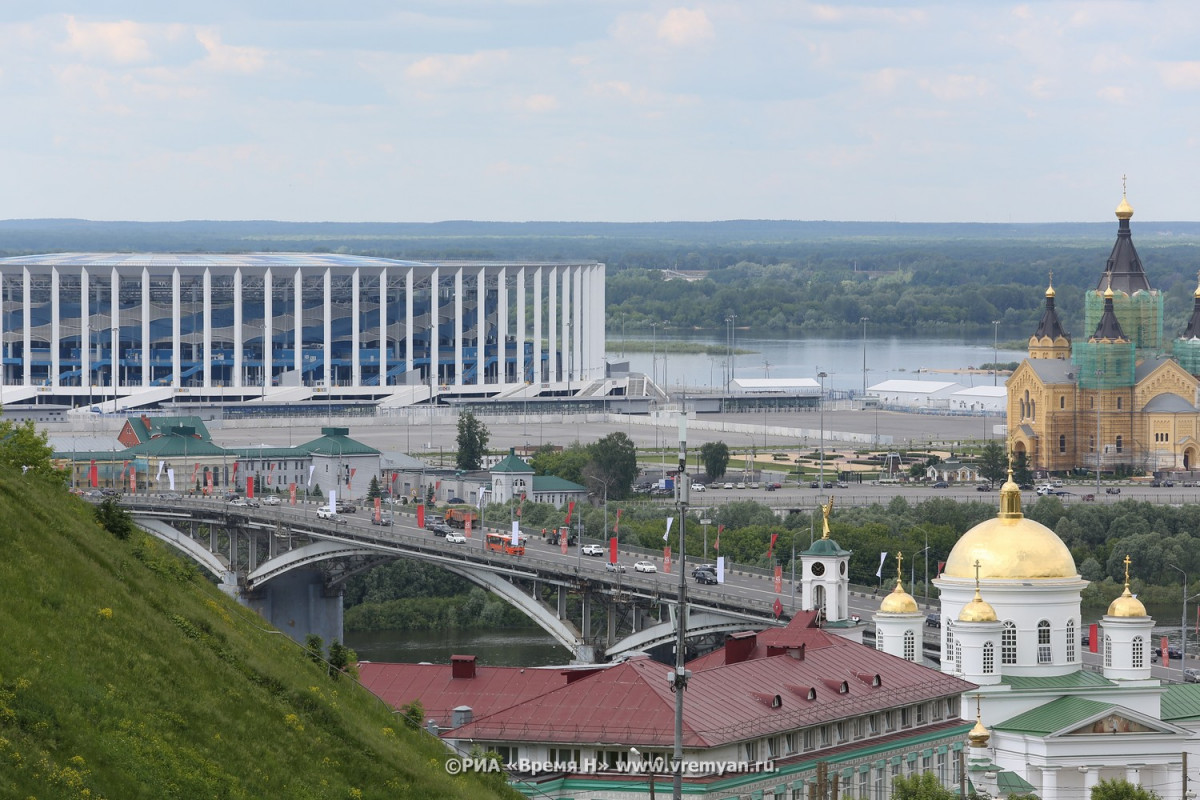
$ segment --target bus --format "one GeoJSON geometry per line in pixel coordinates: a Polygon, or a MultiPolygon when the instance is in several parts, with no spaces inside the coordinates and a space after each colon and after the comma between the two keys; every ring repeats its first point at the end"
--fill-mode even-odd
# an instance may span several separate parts
{"type": "Polygon", "coordinates": [[[512,544],[512,535],[494,532],[488,532],[485,537],[485,547],[489,550],[505,553],[509,555],[524,555],[526,538],[522,536],[518,537],[519,544],[516,545],[512,544]]]}

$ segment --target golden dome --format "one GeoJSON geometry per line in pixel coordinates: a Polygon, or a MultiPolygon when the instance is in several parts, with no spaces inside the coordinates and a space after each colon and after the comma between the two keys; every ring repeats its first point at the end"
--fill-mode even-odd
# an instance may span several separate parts
{"type": "Polygon", "coordinates": [[[1131,560],[1127,553],[1124,560],[1125,566],[1125,585],[1123,593],[1110,604],[1106,615],[1113,617],[1136,618],[1143,618],[1148,616],[1144,605],[1131,594],[1129,583],[1129,567],[1131,560]]]}
{"type": "Polygon", "coordinates": [[[979,523],[961,537],[948,556],[943,575],[950,578],[969,579],[975,576],[974,563],[980,561],[981,571],[977,577],[983,579],[1055,579],[1076,577],[1078,573],[1071,553],[1059,537],[1045,525],[1024,517],[1020,508],[1020,491],[1010,476],[1001,489],[1001,510],[997,517],[979,523]]]}
{"type": "Polygon", "coordinates": [[[990,732],[983,725],[981,719],[977,717],[975,724],[968,734],[968,740],[971,747],[978,748],[982,748],[986,747],[990,738],[990,732]]]}
{"type": "Polygon", "coordinates": [[[883,600],[878,611],[882,613],[915,613],[919,610],[915,599],[903,589],[902,582],[898,579],[895,588],[883,600]]]}
{"type": "Polygon", "coordinates": [[[1127,220],[1131,218],[1134,212],[1132,208],[1128,203],[1124,193],[1123,194],[1121,202],[1115,211],[1116,217],[1120,220],[1127,220]]]}
{"type": "Polygon", "coordinates": [[[1054,298],[1056,295],[1055,291],[1052,285],[1049,285],[1045,293],[1045,297],[1050,298],[1054,298]]]}
{"type": "Polygon", "coordinates": [[[982,599],[977,585],[975,596],[971,602],[964,606],[959,615],[958,620],[962,622],[994,622],[998,619],[994,608],[988,603],[982,599]]]}

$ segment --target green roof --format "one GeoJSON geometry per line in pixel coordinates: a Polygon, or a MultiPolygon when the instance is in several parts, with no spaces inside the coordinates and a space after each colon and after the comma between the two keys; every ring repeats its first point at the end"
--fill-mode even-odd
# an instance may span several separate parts
{"type": "Polygon", "coordinates": [[[1111,686],[1116,685],[1100,673],[1081,670],[1063,675],[1044,677],[1020,676],[1003,676],[1002,682],[1017,690],[1034,690],[1039,689],[1052,690],[1111,686]]]}
{"type": "Polygon", "coordinates": [[[206,440],[189,436],[169,435],[156,436],[148,441],[128,448],[120,452],[148,456],[155,456],[159,458],[202,456],[225,456],[230,455],[226,450],[206,440]]]}
{"type": "Polygon", "coordinates": [[[554,476],[535,476],[532,478],[533,492],[578,492],[585,491],[585,487],[567,480],[554,476]]]}
{"type": "Polygon", "coordinates": [[[509,454],[490,469],[490,473],[521,473],[526,474],[534,472],[533,468],[523,460],[515,455],[515,451],[511,449],[509,454]]]}
{"type": "Polygon", "coordinates": [[[127,418],[127,422],[137,437],[139,441],[143,443],[156,436],[163,435],[173,428],[183,426],[193,428],[200,438],[207,441],[211,440],[211,436],[200,416],[132,416],[127,418]]]}
{"type": "Polygon", "coordinates": [[[304,458],[308,456],[308,452],[296,447],[264,447],[243,445],[225,449],[231,457],[244,458],[271,459],[304,458]]]}
{"type": "Polygon", "coordinates": [[[321,430],[324,435],[319,438],[297,446],[298,450],[305,453],[329,456],[380,455],[381,451],[348,437],[348,428],[326,427],[321,430]]]}
{"type": "Polygon", "coordinates": [[[1161,718],[1165,721],[1173,721],[1200,718],[1200,684],[1171,684],[1161,698],[1161,718]]]}
{"type": "Polygon", "coordinates": [[[1035,791],[1035,787],[1030,783],[1026,781],[1017,773],[1009,771],[1002,771],[998,773],[997,779],[998,787],[1002,796],[1007,797],[1014,795],[1024,796],[1027,795],[1036,796],[1035,791]]]}
{"type": "Polygon", "coordinates": [[[843,550],[835,540],[828,538],[822,538],[816,540],[809,548],[800,554],[805,555],[828,556],[847,556],[852,554],[851,551],[843,550]]]}
{"type": "Polygon", "coordinates": [[[1073,696],[1060,698],[1006,720],[1002,723],[993,726],[995,730],[999,730],[1044,736],[1082,722],[1117,706],[1110,704],[1073,696]]]}

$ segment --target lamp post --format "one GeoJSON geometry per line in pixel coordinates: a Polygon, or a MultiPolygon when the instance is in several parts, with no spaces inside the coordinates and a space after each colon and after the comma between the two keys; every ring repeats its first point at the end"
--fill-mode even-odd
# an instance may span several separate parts
{"type": "Polygon", "coordinates": [[[680,519],[679,530],[679,576],[677,626],[675,666],[672,678],[672,687],[675,694],[673,793],[674,800],[681,800],[682,796],[684,694],[690,673],[685,667],[685,646],[687,625],[685,528],[689,500],[690,484],[687,478],[686,443],[686,414],[681,412],[679,419],[679,457],[676,495],[680,519]]]}
{"type": "Polygon", "coordinates": [[[866,344],[866,324],[869,320],[869,318],[864,316],[860,318],[863,328],[863,374],[862,395],[865,403],[867,380],[867,374],[866,355],[867,351],[866,344]]]}
{"type": "MultiPolygon", "coordinates": [[[[915,558],[913,558],[910,567],[910,590],[915,584],[915,558]]],[[[927,553],[930,547],[926,544],[924,548],[914,555],[921,555],[921,553],[926,553],[926,566],[927,564],[927,553]]],[[[925,590],[926,597],[927,599],[927,590],[925,590]]],[[[925,605],[928,605],[927,601],[925,605]]]]}
{"type": "Polygon", "coordinates": [[[656,384],[657,378],[657,357],[656,338],[658,322],[656,321],[651,322],[652,332],[652,369],[651,382],[656,384]]]}
{"type": "Polygon", "coordinates": [[[993,385],[998,386],[998,325],[1000,324],[1000,320],[994,320],[992,322],[994,329],[994,345],[993,370],[993,385]]]}
{"type": "Polygon", "coordinates": [[[820,448],[819,471],[820,489],[824,490],[825,486],[824,477],[824,459],[825,455],[824,446],[824,426],[823,422],[824,400],[824,379],[828,377],[827,373],[822,371],[817,376],[821,382],[821,392],[819,397],[820,419],[820,448]]]}
{"type": "Polygon", "coordinates": [[[1172,564],[1166,564],[1171,568],[1181,573],[1183,582],[1182,592],[1181,629],[1181,641],[1180,650],[1181,654],[1180,665],[1180,669],[1183,669],[1186,658],[1186,642],[1187,614],[1186,610],[1188,585],[1186,572],[1180,568],[1172,564]]]}

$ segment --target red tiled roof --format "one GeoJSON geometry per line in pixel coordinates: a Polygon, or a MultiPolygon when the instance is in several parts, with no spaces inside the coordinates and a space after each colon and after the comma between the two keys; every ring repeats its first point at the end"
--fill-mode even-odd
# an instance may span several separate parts
{"type": "Polygon", "coordinates": [[[364,662],[357,665],[362,685],[396,709],[419,698],[424,707],[426,720],[434,719],[441,728],[451,727],[451,710],[463,705],[472,707],[474,717],[494,713],[565,685],[566,679],[562,670],[533,668],[476,666],[473,678],[453,678],[451,664],[409,664],[364,662]]]}

